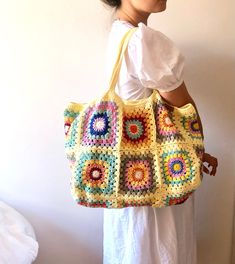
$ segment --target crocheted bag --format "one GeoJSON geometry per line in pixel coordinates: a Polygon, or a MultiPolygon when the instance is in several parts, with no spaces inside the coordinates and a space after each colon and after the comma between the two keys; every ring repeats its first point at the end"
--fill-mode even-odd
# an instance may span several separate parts
{"type": "Polygon", "coordinates": [[[167,104],[155,89],[150,97],[133,101],[122,100],[115,92],[117,82],[123,57],[130,38],[137,28],[132,28],[125,35],[120,43],[118,56],[113,71],[108,91],[102,97],[88,104],[70,103],[64,112],[65,122],[65,145],[67,157],[69,161],[72,174],[70,182],[72,194],[77,203],[84,206],[91,207],[121,208],[131,206],[142,206],[163,207],[183,203],[198,188],[202,181],[202,154],[204,150],[203,139],[197,119],[197,113],[194,106],[190,103],[178,108],[167,104]]]}

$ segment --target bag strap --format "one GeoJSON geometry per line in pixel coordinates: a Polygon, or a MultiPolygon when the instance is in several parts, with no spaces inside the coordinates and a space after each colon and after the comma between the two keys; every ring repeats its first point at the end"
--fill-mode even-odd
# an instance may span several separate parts
{"type": "Polygon", "coordinates": [[[108,91],[114,91],[118,80],[123,58],[126,50],[128,46],[129,41],[132,35],[138,28],[139,27],[134,27],[126,32],[119,45],[118,50],[118,55],[113,69],[108,91]]]}

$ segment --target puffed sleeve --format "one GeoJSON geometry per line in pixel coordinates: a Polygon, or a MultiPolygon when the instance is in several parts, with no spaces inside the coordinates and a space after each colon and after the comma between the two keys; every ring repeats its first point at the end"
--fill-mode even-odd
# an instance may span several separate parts
{"type": "Polygon", "coordinates": [[[165,92],[170,91],[175,89],[181,85],[183,81],[183,74],[185,59],[179,50],[171,40],[162,33],[151,28],[142,23],[139,23],[139,27],[132,37],[129,44],[128,51],[129,54],[135,69],[136,76],[140,81],[143,86],[148,88],[155,89],[165,92]]]}

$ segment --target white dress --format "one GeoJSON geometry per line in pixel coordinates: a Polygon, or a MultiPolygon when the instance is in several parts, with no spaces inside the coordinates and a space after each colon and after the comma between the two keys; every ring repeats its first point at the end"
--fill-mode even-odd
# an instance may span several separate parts
{"type": "MultiPolygon", "coordinates": [[[[161,208],[153,208],[148,206],[113,209],[104,208],[103,235],[103,264],[197,264],[196,247],[196,238],[194,216],[194,193],[185,203],[161,208]]],[[[116,87],[116,92],[124,99],[130,100],[143,98],[149,96],[154,88],[162,91],[171,91],[178,87],[183,81],[184,58],[173,42],[162,33],[151,28],[142,23],[138,23],[138,28],[131,38],[122,65],[118,83],[116,87]]],[[[134,26],[127,22],[119,20],[115,20],[112,25],[108,41],[107,52],[106,73],[108,82],[117,54],[117,48],[123,36],[127,30],[134,26]]]]}

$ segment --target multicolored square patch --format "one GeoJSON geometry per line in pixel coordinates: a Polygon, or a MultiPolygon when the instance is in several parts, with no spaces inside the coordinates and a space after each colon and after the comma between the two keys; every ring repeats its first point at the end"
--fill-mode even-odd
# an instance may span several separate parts
{"type": "Polygon", "coordinates": [[[180,132],[176,127],[174,118],[173,111],[170,110],[168,106],[159,102],[155,105],[154,109],[155,117],[157,132],[157,139],[161,141],[165,141],[176,140],[182,139],[182,136],[180,132]]]}
{"type": "Polygon", "coordinates": [[[84,120],[82,126],[83,124],[83,131],[81,143],[84,146],[96,146],[109,147],[113,147],[117,144],[118,130],[118,124],[117,105],[113,102],[102,102],[99,104],[88,108],[85,114],[84,120]]]}
{"type": "Polygon", "coordinates": [[[79,155],[77,161],[75,173],[75,181],[76,181],[75,185],[80,189],[86,192],[94,194],[98,193],[99,194],[112,194],[114,190],[115,180],[114,176],[117,159],[114,155],[107,153],[102,153],[84,152],[79,155]]]}
{"type": "Polygon", "coordinates": [[[146,190],[149,193],[154,193],[157,187],[157,182],[159,181],[155,178],[156,172],[155,174],[155,169],[153,157],[151,153],[142,154],[136,155],[132,155],[128,153],[124,154],[124,152],[121,156],[121,161],[120,176],[119,187],[121,192],[137,195],[137,196],[146,194],[146,190]]]}
{"type": "Polygon", "coordinates": [[[188,135],[193,139],[197,139],[201,140],[202,139],[202,135],[200,129],[200,128],[196,113],[191,116],[183,116],[180,121],[181,122],[183,127],[187,132],[188,135]]]}
{"type": "Polygon", "coordinates": [[[132,148],[134,147],[139,148],[147,146],[150,146],[153,142],[153,124],[149,121],[151,113],[148,109],[144,109],[141,111],[131,112],[125,111],[123,117],[123,128],[122,147],[125,148],[132,148]]]}
{"type": "Polygon", "coordinates": [[[194,167],[188,151],[182,148],[182,149],[173,150],[169,151],[163,151],[160,156],[160,158],[161,170],[164,183],[168,185],[183,185],[189,181],[192,180],[195,174],[194,167]]]}

